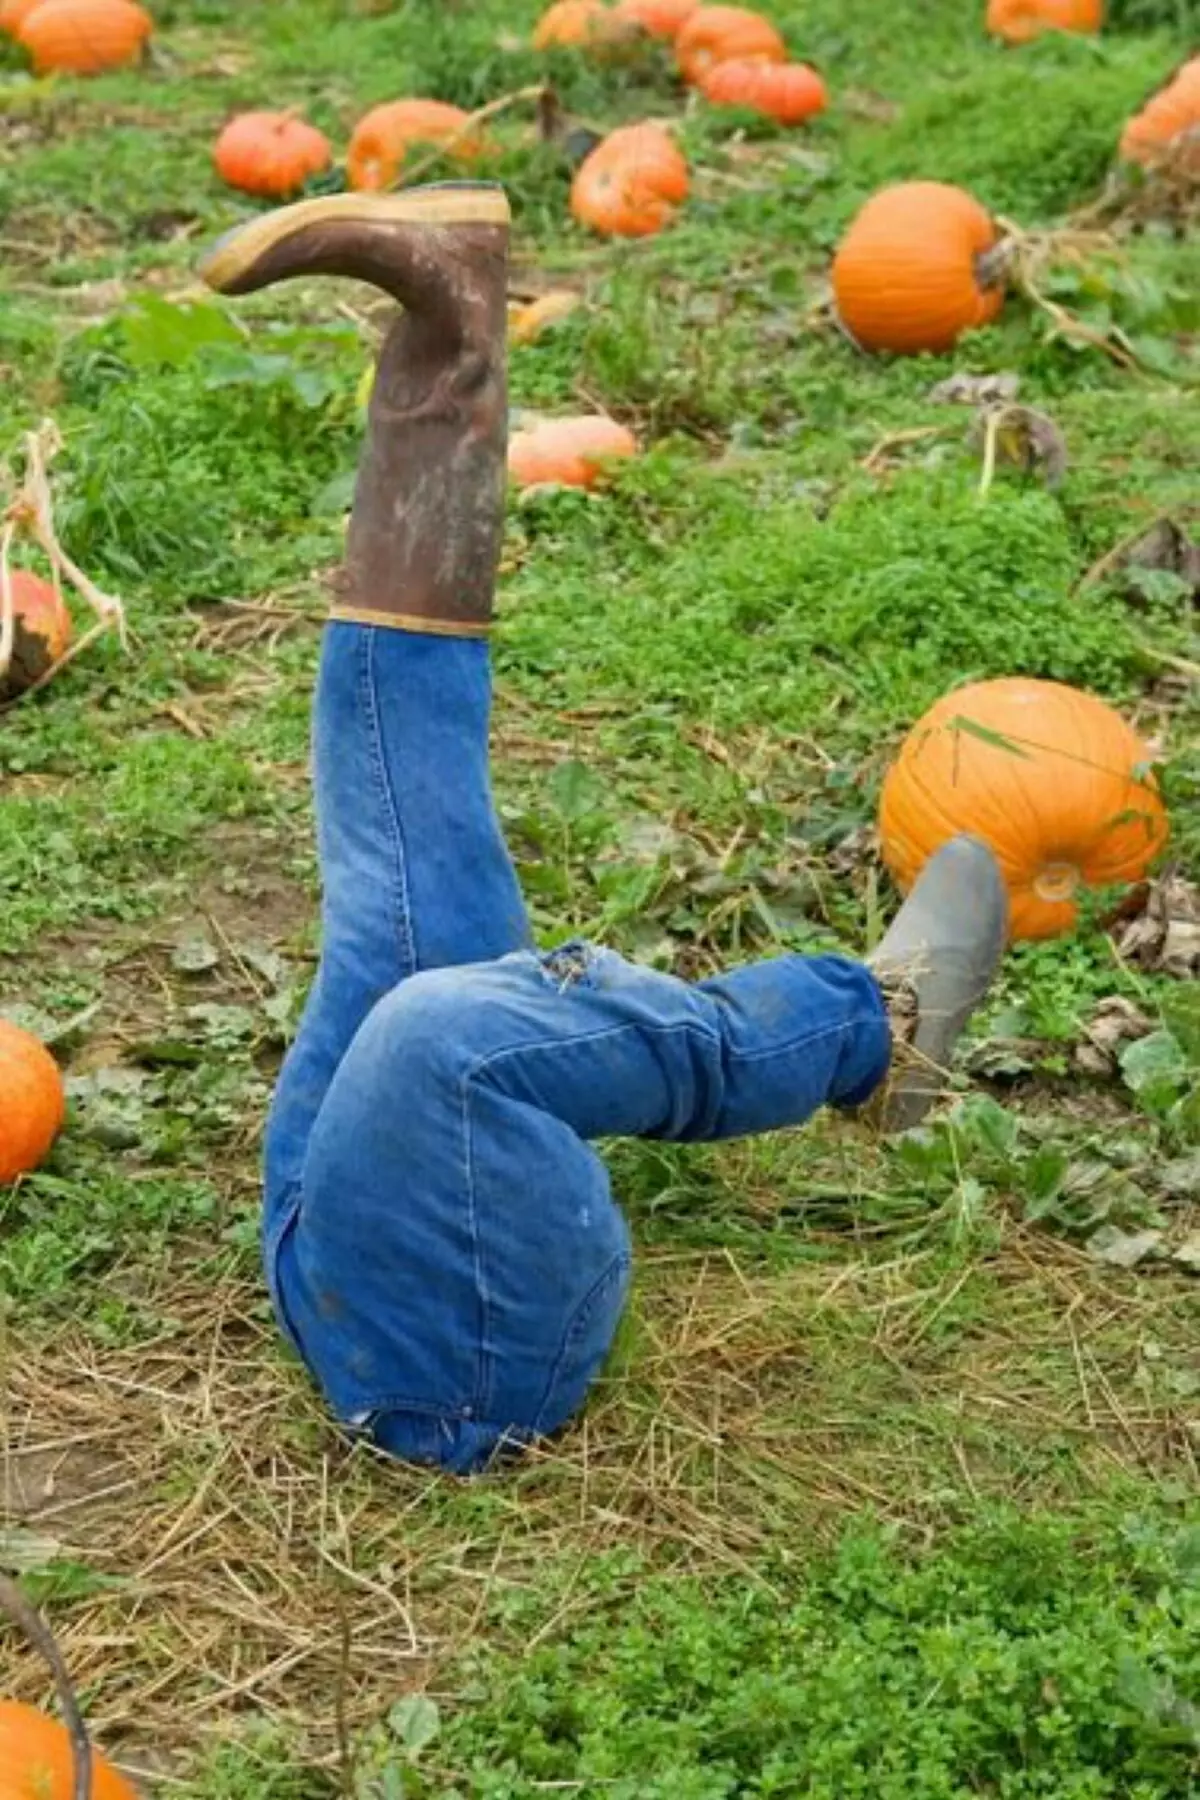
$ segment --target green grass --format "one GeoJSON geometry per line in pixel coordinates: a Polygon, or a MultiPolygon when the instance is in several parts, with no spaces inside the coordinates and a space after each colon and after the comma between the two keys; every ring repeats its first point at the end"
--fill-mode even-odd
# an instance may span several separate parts
{"type": "MultiPolygon", "coordinates": [[[[53,415],[67,442],[54,474],[70,552],[128,604],[132,651],[97,644],[39,698],[0,717],[0,1005],[31,1011],[70,1068],[73,1119],[47,1169],[0,1198],[0,1283],[10,1313],[5,1412],[32,1404],[39,1438],[109,1442],[113,1393],[139,1476],[108,1510],[65,1516],[75,1583],[49,1602],[108,1743],[141,1770],[163,1753],[190,1800],[322,1800],[336,1791],[341,1688],[362,1799],[757,1795],[1172,1800],[1200,1792],[1196,1593],[1194,1284],[1173,1264],[1123,1272],[1087,1252],[1097,1230],[1182,1237],[1196,1225],[1200,1029],[1190,985],[1122,961],[1097,907],[1070,941],[1015,951],[971,1049],[982,1087],[912,1142],[867,1148],[840,1123],[719,1151],[619,1145],[610,1160],[640,1248],[640,1281],[615,1360],[583,1430],[531,1466],[466,1489],[342,1459],[264,1324],[255,1248],[260,1121],[316,950],[306,740],[324,573],[338,558],[374,327],[357,294],[306,283],[227,308],[204,295],[192,272],[201,247],[254,208],[219,186],[208,150],[231,109],[299,105],[339,144],[369,103],[408,91],[475,106],[546,73],[526,44],[535,0],[409,1],[378,12],[349,0],[161,0],[153,66],[89,82],[35,83],[0,49],[0,467],[18,468],[21,434],[53,415]],[[1136,1006],[1154,1033],[1099,1072],[1079,1062],[1097,1006],[1136,1006]],[[423,1651],[413,1662],[380,1662],[372,1603],[400,1592],[423,1651]],[[174,1381],[180,1369],[227,1372],[210,1417],[174,1381]],[[189,1592],[163,1550],[194,1531],[189,1592]],[[309,1660],[267,1674],[302,1633],[309,1660]],[[330,1545],[350,1586],[330,1593],[330,1545]]],[[[601,500],[545,495],[510,509],[497,652],[496,789],[541,935],[583,931],[688,974],[761,952],[866,945],[892,904],[884,876],[854,846],[901,734],[951,684],[1016,672],[1075,682],[1112,699],[1159,740],[1181,876],[1200,878],[1200,635],[1180,583],[1079,582],[1105,552],[1162,513],[1197,531],[1199,245],[1165,226],[1130,233],[1047,275],[1047,291],[1096,331],[1122,331],[1139,359],[1126,369],[1018,300],[949,358],[862,358],[819,317],[831,248],[864,195],[886,180],[953,179],[1028,230],[1052,228],[1099,195],[1124,118],[1185,54],[1198,24],[1189,0],[1123,0],[1103,38],[999,49],[959,0],[780,0],[769,9],[834,92],[831,113],[796,135],[687,110],[682,127],[696,185],[677,226],[646,244],[603,246],[567,222],[569,171],[517,111],[497,125],[494,163],[515,203],[517,277],[584,288],[588,305],[511,362],[515,407],[604,406],[640,431],[649,452],[601,500]],[[1003,469],[984,498],[969,411],[929,397],[955,371],[1020,373],[1022,400],[1056,419],[1071,457],[1060,489],[1003,469]]],[[[666,56],[608,70],[562,55],[550,68],[565,107],[592,124],[684,111],[666,56]]],[[[36,1678],[5,1649],[0,1684],[36,1694],[36,1678]]]]}

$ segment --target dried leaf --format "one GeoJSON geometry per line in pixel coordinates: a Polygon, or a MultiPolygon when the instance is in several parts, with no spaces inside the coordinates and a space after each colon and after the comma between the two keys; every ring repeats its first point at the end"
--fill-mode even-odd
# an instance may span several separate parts
{"type": "Polygon", "coordinates": [[[193,974],[206,973],[217,967],[221,959],[219,949],[205,933],[194,931],[185,934],[178,939],[171,953],[171,966],[180,973],[193,974]]]}
{"type": "Polygon", "coordinates": [[[1200,888],[1175,871],[1169,871],[1160,879],[1148,884],[1144,906],[1140,913],[1120,929],[1117,941],[1121,957],[1141,969],[1187,979],[1200,975],[1200,888]]]}
{"type": "Polygon", "coordinates": [[[1105,1075],[1115,1072],[1120,1050],[1124,1045],[1147,1036],[1154,1028],[1151,1020],[1132,1002],[1122,996],[1111,996],[1099,1002],[1090,1019],[1084,1027],[1084,1041],[1075,1050],[1073,1060],[1077,1069],[1088,1074],[1105,1075]]]}
{"type": "Polygon", "coordinates": [[[1130,1269],[1158,1254],[1165,1234],[1158,1230],[1149,1230],[1133,1233],[1124,1232],[1116,1226],[1104,1225],[1088,1241],[1087,1247],[1090,1253],[1099,1260],[1114,1267],[1130,1269]]]}
{"type": "Polygon", "coordinates": [[[930,402],[941,404],[959,404],[980,407],[1006,404],[1015,400],[1020,390],[1020,376],[1012,371],[981,375],[958,372],[934,385],[926,396],[930,402]]]}
{"type": "Polygon", "coordinates": [[[1200,1230],[1189,1234],[1171,1253],[1171,1260],[1182,1267],[1189,1273],[1200,1276],[1200,1230]]]}
{"type": "Polygon", "coordinates": [[[1069,466],[1069,456],[1065,440],[1059,428],[1048,415],[1025,406],[1008,404],[996,407],[984,407],[977,416],[971,435],[972,446],[983,456],[985,468],[981,489],[986,492],[995,466],[1004,464],[1041,479],[1047,487],[1054,489],[1061,485],[1069,466]]]}

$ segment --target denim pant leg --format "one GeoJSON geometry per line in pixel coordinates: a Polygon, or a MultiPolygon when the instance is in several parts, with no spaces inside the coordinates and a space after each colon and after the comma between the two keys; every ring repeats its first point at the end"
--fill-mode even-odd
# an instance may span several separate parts
{"type": "Polygon", "coordinates": [[[278,1276],[288,1326],[342,1421],[363,1427],[394,1453],[464,1471],[481,1466],[501,1445],[555,1430],[578,1409],[609,1348],[624,1299],[629,1259],[626,1228],[590,1140],[618,1135],[698,1140],[747,1134],[800,1123],[822,1104],[855,1105],[867,1097],[887,1070],[891,1039],[879,990],[867,969],[839,958],[782,957],[695,987],[582,945],[543,957],[524,951],[490,964],[418,975],[376,1006],[340,1067],[312,1134],[302,1206],[280,1245],[278,1276]]]}
{"type": "Polygon", "coordinates": [[[312,1127],[334,1074],[361,1024],[377,1001],[417,971],[495,958],[529,942],[529,928],[518,883],[494,813],[488,771],[490,680],[488,647],[485,642],[418,635],[336,621],[325,628],[314,710],[314,779],[322,885],[322,949],[319,970],[299,1031],[282,1070],[268,1126],[266,1149],[266,1232],[269,1245],[297,1192],[312,1127]]]}

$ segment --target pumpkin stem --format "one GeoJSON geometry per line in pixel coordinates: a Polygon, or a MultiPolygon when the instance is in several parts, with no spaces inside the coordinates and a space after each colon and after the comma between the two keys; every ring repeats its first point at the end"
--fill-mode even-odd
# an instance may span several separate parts
{"type": "Polygon", "coordinates": [[[543,105],[551,91],[547,83],[537,83],[503,95],[472,112],[456,130],[441,141],[433,151],[404,171],[404,187],[412,186],[419,182],[423,174],[449,152],[471,136],[480,124],[518,104],[532,101],[543,105]]]}
{"type": "Polygon", "coordinates": [[[93,1761],[88,1732],[68,1670],[53,1634],[14,1579],[0,1571],[0,1607],[22,1631],[30,1644],[46,1661],[52,1672],[61,1710],[71,1743],[74,1765],[73,1800],[91,1800],[93,1761]]]}
{"type": "Polygon", "coordinates": [[[985,291],[991,291],[1006,286],[1019,252],[1019,240],[1015,235],[1007,234],[998,239],[988,250],[978,253],[974,258],[975,275],[978,286],[985,291]]]}

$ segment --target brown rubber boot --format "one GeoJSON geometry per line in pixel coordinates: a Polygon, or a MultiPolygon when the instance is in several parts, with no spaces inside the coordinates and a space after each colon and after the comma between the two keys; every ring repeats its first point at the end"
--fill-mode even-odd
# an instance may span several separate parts
{"type": "Polygon", "coordinates": [[[300,202],[257,219],[222,238],[200,266],[203,279],[223,294],[245,294],[297,276],[340,275],[373,283],[401,303],[405,312],[392,324],[379,356],[342,574],[333,613],[338,618],[440,635],[483,636],[490,623],[504,512],[507,430],[506,354],[509,205],[499,186],[463,183],[381,195],[339,195],[300,202]]]}

